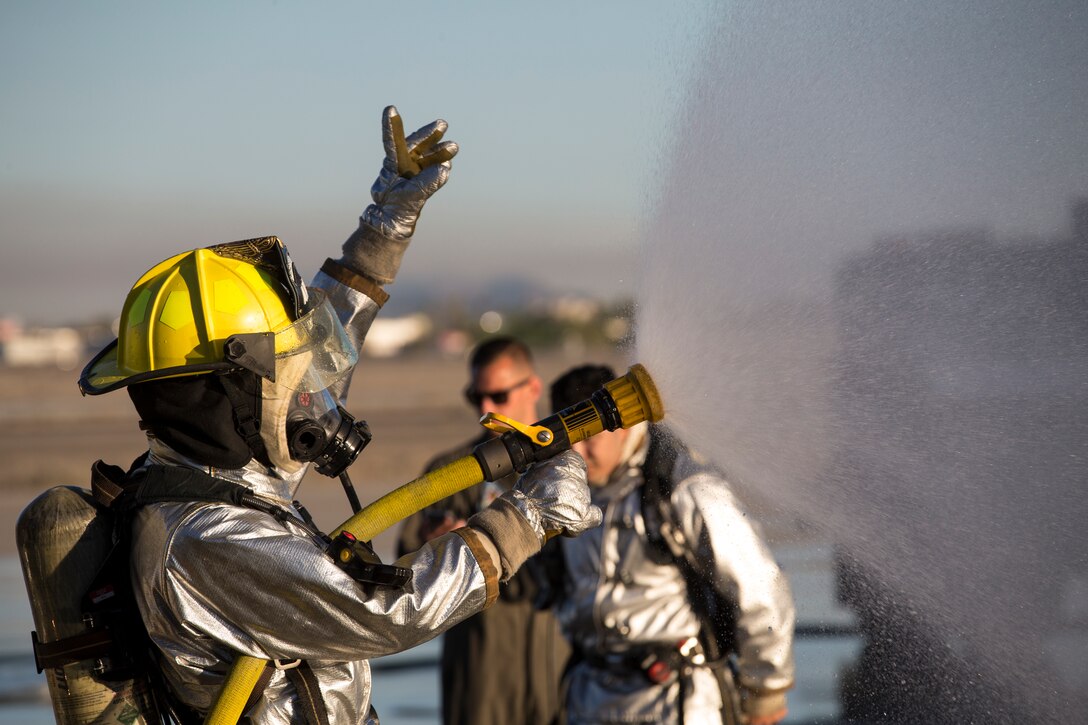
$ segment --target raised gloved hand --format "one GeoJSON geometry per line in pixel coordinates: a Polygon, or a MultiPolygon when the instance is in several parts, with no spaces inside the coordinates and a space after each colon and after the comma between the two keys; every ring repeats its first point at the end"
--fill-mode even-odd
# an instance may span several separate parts
{"type": "Polygon", "coordinates": [[[360,219],[360,226],[343,245],[343,265],[381,284],[391,283],[395,277],[425,202],[447,181],[451,167],[450,161],[459,149],[455,142],[441,140],[447,128],[446,121],[436,120],[405,138],[402,121],[394,106],[384,108],[382,122],[385,156],[382,169],[371,190],[374,203],[368,206],[360,219]]]}
{"type": "Polygon", "coordinates": [[[486,509],[470,518],[468,526],[481,530],[489,536],[499,553],[503,581],[509,579],[527,558],[538,552],[549,534],[555,532],[573,536],[599,525],[602,519],[602,511],[592,503],[586,477],[586,468],[583,459],[573,451],[567,451],[547,461],[535,465],[523,474],[513,489],[503,494],[486,509]]]}

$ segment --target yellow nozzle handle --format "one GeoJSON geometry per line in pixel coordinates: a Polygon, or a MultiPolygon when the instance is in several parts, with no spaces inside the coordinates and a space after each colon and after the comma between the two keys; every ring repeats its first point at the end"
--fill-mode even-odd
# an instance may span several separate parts
{"type": "Polygon", "coordinates": [[[489,412],[480,419],[480,424],[492,431],[500,434],[509,431],[514,431],[520,433],[535,444],[541,446],[549,445],[554,439],[554,435],[547,427],[540,425],[528,425],[494,412],[489,412]]]}

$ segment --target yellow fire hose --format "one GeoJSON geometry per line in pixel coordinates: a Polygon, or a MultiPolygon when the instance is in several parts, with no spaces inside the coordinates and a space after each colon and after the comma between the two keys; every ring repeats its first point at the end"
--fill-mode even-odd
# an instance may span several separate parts
{"type": "MultiPolygon", "coordinates": [[[[368,541],[381,532],[414,513],[459,491],[487,480],[497,480],[515,470],[521,472],[533,463],[547,459],[602,431],[628,428],[645,421],[655,422],[663,418],[664,410],[655,385],[642,365],[633,365],[625,375],[608,383],[588,399],[531,425],[526,425],[495,414],[485,416],[481,424],[503,435],[478,445],[472,454],[411,481],[380,498],[343,523],[330,536],[347,532],[360,541],[368,541]]],[[[236,660],[215,704],[205,721],[206,725],[236,725],[258,680],[269,663],[265,660],[243,655],[236,660]]]]}

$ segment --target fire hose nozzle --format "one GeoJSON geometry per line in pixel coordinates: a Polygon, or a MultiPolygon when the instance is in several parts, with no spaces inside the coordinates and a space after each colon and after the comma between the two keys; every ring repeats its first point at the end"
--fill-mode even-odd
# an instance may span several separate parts
{"type": "Polygon", "coordinates": [[[664,408],[656,386],[643,364],[632,365],[625,375],[605,384],[604,388],[608,391],[617,408],[620,418],[620,427],[627,428],[645,421],[658,423],[664,416],[664,408]]]}
{"type": "Polygon", "coordinates": [[[601,432],[631,427],[640,423],[660,421],[664,415],[664,408],[656,386],[644,366],[637,364],[631,367],[626,374],[607,383],[588,398],[529,426],[491,413],[480,421],[490,429],[503,434],[499,437],[478,445],[474,451],[487,480],[497,480],[513,472],[524,472],[533,463],[548,459],[601,432]]]}

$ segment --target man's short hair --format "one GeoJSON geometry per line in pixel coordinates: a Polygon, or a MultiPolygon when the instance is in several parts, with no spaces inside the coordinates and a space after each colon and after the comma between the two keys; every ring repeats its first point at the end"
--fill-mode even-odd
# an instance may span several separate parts
{"type": "Polygon", "coordinates": [[[612,368],[605,365],[588,364],[570,369],[553,382],[550,388],[550,392],[552,411],[556,412],[589,398],[595,392],[617,377],[612,368]]]}
{"type": "Polygon", "coordinates": [[[516,363],[532,367],[533,363],[532,355],[527,345],[517,338],[505,336],[488,339],[478,344],[470,355],[469,364],[470,370],[475,371],[487,366],[502,357],[508,357],[516,363]]]}

